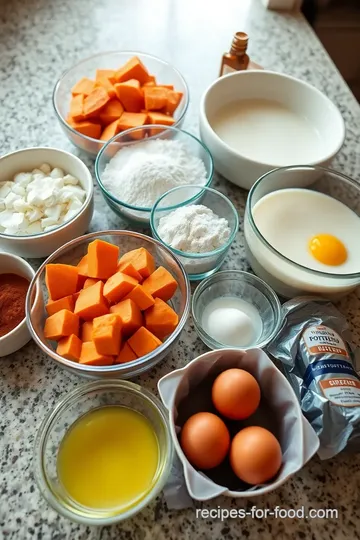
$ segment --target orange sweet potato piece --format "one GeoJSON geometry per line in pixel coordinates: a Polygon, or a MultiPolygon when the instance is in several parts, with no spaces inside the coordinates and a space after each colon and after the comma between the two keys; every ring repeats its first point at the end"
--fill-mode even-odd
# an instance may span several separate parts
{"type": "Polygon", "coordinates": [[[137,249],[132,250],[126,253],[120,258],[119,265],[126,263],[131,263],[136,270],[140,273],[143,278],[146,278],[155,271],[155,262],[154,258],[147,249],[142,247],[137,249]]]}
{"type": "Polygon", "coordinates": [[[81,331],[81,340],[84,342],[92,341],[93,323],[93,321],[86,321],[82,324],[81,331]]]}
{"type": "Polygon", "coordinates": [[[94,342],[97,352],[104,355],[118,355],[121,347],[121,333],[122,323],[120,317],[115,314],[107,314],[93,319],[93,324],[92,341],[94,342]]]}
{"type": "Polygon", "coordinates": [[[101,366],[106,365],[112,365],[115,359],[111,356],[101,354],[97,352],[95,345],[92,341],[88,342],[83,342],[81,352],[79,363],[87,365],[97,365],[101,366]]]}
{"type": "Polygon", "coordinates": [[[142,326],[128,339],[128,343],[132,349],[139,358],[151,352],[161,345],[162,343],[158,338],[143,326],[142,326]]]}
{"type": "Polygon", "coordinates": [[[149,81],[145,83],[141,86],[144,88],[148,87],[152,87],[157,86],[155,81],[149,81]]]}
{"type": "Polygon", "coordinates": [[[118,83],[126,81],[132,79],[137,79],[141,85],[147,82],[151,77],[148,72],[144,65],[138,57],[134,56],[125,63],[115,74],[115,78],[118,83]]]}
{"type": "Polygon", "coordinates": [[[162,85],[157,85],[158,88],[163,88],[174,91],[174,86],[170,84],[160,84],[162,85]]]}
{"type": "Polygon", "coordinates": [[[105,77],[106,78],[113,84],[115,82],[115,78],[116,70],[104,69],[97,69],[96,72],[96,76],[95,81],[98,82],[105,77]]]}
{"type": "Polygon", "coordinates": [[[74,95],[71,99],[70,106],[70,115],[72,119],[73,122],[79,122],[83,120],[84,120],[84,103],[85,99],[83,94],[79,94],[75,96],[74,95]]]}
{"type": "Polygon", "coordinates": [[[84,135],[95,139],[99,139],[101,132],[102,129],[101,124],[84,120],[85,121],[76,122],[72,122],[71,125],[75,130],[84,135]]]}
{"type": "Polygon", "coordinates": [[[132,79],[125,82],[115,84],[115,88],[116,94],[118,98],[124,107],[127,112],[131,112],[138,113],[144,106],[144,100],[143,91],[141,90],[139,81],[135,79],[132,79]]]}
{"type": "Polygon", "coordinates": [[[116,364],[129,362],[137,359],[136,355],[126,341],[125,343],[120,351],[120,352],[115,361],[116,364]]]}
{"type": "Polygon", "coordinates": [[[81,290],[75,304],[74,313],[84,320],[91,320],[96,317],[107,314],[109,310],[107,303],[103,295],[103,291],[104,285],[102,281],[98,281],[95,285],[81,290]]]}
{"type": "Polygon", "coordinates": [[[137,285],[124,299],[125,300],[129,299],[133,300],[138,307],[142,311],[151,307],[154,303],[154,299],[141,285],[137,285]]]}
{"type": "Polygon", "coordinates": [[[67,264],[46,264],[46,272],[45,281],[51,300],[56,300],[73,294],[77,291],[78,275],[78,268],[67,264]]]}
{"type": "Polygon", "coordinates": [[[63,309],[66,309],[72,312],[74,311],[74,307],[75,303],[74,300],[73,295],[69,295],[69,296],[64,297],[54,301],[50,300],[46,305],[46,310],[48,315],[50,316],[54,314],[63,309]]]}
{"type": "MultiPolygon", "coordinates": [[[[121,116],[118,122],[118,126],[120,131],[129,129],[131,128],[140,127],[146,124],[147,120],[147,114],[143,113],[136,113],[124,112],[121,116]]],[[[139,130],[139,134],[138,137],[141,138],[144,136],[143,130],[139,130]]],[[[135,137],[133,134],[132,136],[134,139],[135,137]]]]}
{"type": "Polygon", "coordinates": [[[177,326],[179,321],[177,313],[165,302],[159,298],[155,298],[155,304],[144,312],[145,318],[145,324],[146,328],[159,338],[163,340],[167,336],[173,332],[177,326]]]}
{"type": "Polygon", "coordinates": [[[173,115],[173,114],[177,108],[180,103],[183,96],[183,92],[172,91],[168,91],[167,96],[167,103],[164,111],[166,114],[173,115]]]}
{"type": "Polygon", "coordinates": [[[167,104],[167,97],[169,90],[165,88],[155,86],[153,87],[144,87],[143,92],[144,90],[144,95],[145,109],[149,111],[162,110],[167,104]]]}
{"type": "Polygon", "coordinates": [[[125,262],[119,262],[117,269],[117,271],[122,272],[135,279],[140,283],[143,279],[141,275],[135,268],[131,262],[125,262]]]}
{"type": "Polygon", "coordinates": [[[88,247],[88,276],[90,277],[102,279],[107,279],[117,271],[117,267],[119,254],[119,247],[113,244],[97,239],[90,243],[88,247]]]}
{"type": "Polygon", "coordinates": [[[138,283],[138,281],[131,277],[121,272],[115,272],[106,282],[104,286],[104,296],[109,303],[113,303],[118,302],[128,294],[138,283]]]}
{"type": "Polygon", "coordinates": [[[88,277],[88,254],[84,255],[77,265],[78,273],[81,277],[82,276],[88,277]]]}
{"type": "Polygon", "coordinates": [[[96,284],[96,283],[101,280],[94,278],[87,278],[84,283],[83,288],[84,289],[85,289],[91,286],[96,284]]]}
{"type": "Polygon", "coordinates": [[[72,335],[62,338],[59,342],[56,351],[59,355],[69,360],[77,362],[79,361],[82,347],[82,341],[74,334],[70,334],[72,335]]]}
{"type": "Polygon", "coordinates": [[[105,126],[119,119],[124,111],[124,109],[122,105],[118,99],[111,99],[105,106],[102,110],[99,116],[101,122],[105,126]]]}
{"type": "Polygon", "coordinates": [[[102,132],[100,138],[100,140],[107,141],[111,139],[113,137],[120,131],[119,124],[119,119],[115,119],[115,120],[106,126],[102,132]]]}
{"type": "Polygon", "coordinates": [[[46,339],[53,340],[57,341],[64,337],[69,336],[72,334],[78,335],[79,331],[79,317],[75,314],[68,310],[64,309],[57,312],[46,319],[45,324],[44,331],[44,335],[46,339]]]}
{"type": "Polygon", "coordinates": [[[120,317],[122,324],[122,335],[126,337],[131,335],[139,328],[143,325],[143,318],[141,312],[139,308],[134,301],[129,298],[121,301],[110,308],[110,313],[113,313],[120,317]]]}
{"type": "Polygon", "coordinates": [[[95,87],[95,82],[92,80],[88,78],[85,77],[80,80],[72,87],[71,92],[73,96],[75,96],[79,94],[83,94],[85,96],[89,95],[94,89],[95,87]]]}
{"type": "Polygon", "coordinates": [[[105,89],[111,99],[116,98],[116,91],[113,84],[110,81],[107,77],[103,77],[96,81],[95,89],[96,88],[101,87],[105,89]]]}
{"type": "MultiPolygon", "coordinates": [[[[83,108],[83,115],[85,119],[98,115],[102,109],[110,100],[110,98],[106,90],[102,87],[97,87],[84,99],[83,108]]],[[[71,113],[73,117],[75,116],[71,113]]]]}
{"type": "Polygon", "coordinates": [[[177,282],[169,272],[164,267],[160,266],[143,282],[143,286],[145,290],[155,298],[156,297],[160,298],[165,301],[167,301],[172,297],[176,290],[177,286],[177,282]]]}
{"type": "MultiPolygon", "coordinates": [[[[171,116],[158,112],[149,112],[148,115],[148,120],[149,124],[159,124],[172,126],[175,122],[175,119],[171,116]]],[[[150,136],[156,135],[157,134],[162,131],[164,130],[160,128],[153,128],[151,129],[150,130],[150,136]]]]}

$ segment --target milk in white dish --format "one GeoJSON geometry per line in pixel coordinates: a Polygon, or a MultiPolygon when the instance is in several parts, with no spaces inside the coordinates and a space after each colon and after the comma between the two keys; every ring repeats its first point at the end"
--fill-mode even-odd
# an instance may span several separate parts
{"type": "Polygon", "coordinates": [[[221,140],[234,150],[248,159],[277,166],[282,166],[305,163],[310,163],[318,160],[320,155],[325,153],[324,145],[319,133],[310,120],[287,107],[275,101],[263,99],[245,99],[225,105],[218,110],[212,119],[211,123],[212,127],[221,140]]]}

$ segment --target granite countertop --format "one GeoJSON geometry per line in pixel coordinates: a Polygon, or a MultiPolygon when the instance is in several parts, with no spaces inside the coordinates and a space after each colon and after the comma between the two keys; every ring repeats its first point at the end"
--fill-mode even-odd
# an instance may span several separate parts
{"type": "MultiPolygon", "coordinates": [[[[234,31],[245,30],[250,34],[250,56],[265,67],[303,78],[327,94],[339,107],[347,126],[346,144],[335,160],[334,168],[360,180],[360,110],[358,104],[301,14],[283,14],[265,11],[259,0],[222,0],[216,3],[205,0],[61,0],[12,0],[1,5],[0,28],[0,96],[2,124],[0,134],[1,153],[32,146],[53,146],[66,149],[80,156],[93,172],[93,161],[76,150],[65,137],[55,119],[51,102],[52,89],[61,72],[83,58],[97,52],[115,49],[143,50],[169,60],[182,72],[190,87],[191,103],[185,127],[197,133],[197,109],[201,93],[217,75],[222,53],[228,49],[234,31]]],[[[357,526],[359,519],[360,457],[342,455],[325,462],[314,459],[278,491],[267,496],[242,502],[221,498],[181,511],[169,511],[162,496],[133,519],[116,526],[100,528],[90,528],[72,523],[56,514],[40,496],[32,474],[32,461],[34,437],[42,419],[58,400],[83,381],[59,368],[31,342],[22,351],[0,360],[1,400],[0,429],[0,537],[15,540],[35,538],[60,540],[161,539],[256,538],[303,539],[315,540],[360,538],[357,526]],[[254,503],[258,508],[295,507],[336,508],[340,514],[336,520],[254,519],[250,517],[240,520],[196,519],[195,508],[234,508],[243,506],[250,508],[254,503]]],[[[156,392],[156,381],[171,370],[182,366],[206,349],[196,335],[190,318],[178,344],[163,363],[137,379],[139,383],[156,392]]],[[[242,221],[247,193],[218,178],[214,184],[232,199],[239,212],[241,222],[240,231],[225,264],[227,268],[248,269],[243,244],[242,221]]],[[[127,227],[105,206],[97,190],[92,231],[127,227]]],[[[354,338],[360,345],[360,300],[354,293],[339,304],[340,310],[348,317],[354,332],[354,338]]]]}

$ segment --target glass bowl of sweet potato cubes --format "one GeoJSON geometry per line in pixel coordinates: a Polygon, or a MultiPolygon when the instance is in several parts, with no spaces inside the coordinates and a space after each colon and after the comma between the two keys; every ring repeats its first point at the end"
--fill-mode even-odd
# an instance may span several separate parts
{"type": "Polygon", "coordinates": [[[95,55],[80,62],[65,72],[56,83],[53,93],[53,106],[61,127],[73,144],[90,155],[96,155],[106,142],[119,133],[128,129],[145,125],[158,124],[169,126],[181,127],[189,102],[189,93],[187,84],[178,70],[168,63],[154,56],[138,52],[128,51],[115,51],[95,55]]]}
{"type": "Polygon", "coordinates": [[[145,235],[124,230],[91,233],[69,242],[52,254],[41,266],[36,273],[29,288],[26,305],[27,324],[36,343],[45,353],[66,369],[88,378],[114,377],[119,378],[130,378],[145,372],[164,358],[178,339],[188,317],[190,304],[190,286],[185,270],[171,251],[157,241],[145,235]],[[42,294],[42,302],[36,310],[31,310],[32,291],[37,285],[42,294]]]}

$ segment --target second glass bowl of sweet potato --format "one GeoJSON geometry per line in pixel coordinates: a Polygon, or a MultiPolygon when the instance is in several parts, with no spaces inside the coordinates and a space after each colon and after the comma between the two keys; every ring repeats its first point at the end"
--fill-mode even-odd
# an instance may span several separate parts
{"type": "Polygon", "coordinates": [[[70,242],[57,250],[44,262],[36,273],[29,288],[26,309],[27,323],[33,338],[39,347],[62,367],[81,376],[89,378],[101,378],[108,377],[128,379],[143,373],[161,361],[169,352],[178,339],[188,317],[190,306],[190,285],[184,269],[180,263],[170,250],[157,241],[143,234],[127,231],[104,231],[85,235],[70,242]],[[162,266],[172,274],[178,285],[176,290],[169,303],[173,310],[177,313],[179,320],[175,330],[155,350],[135,360],[119,364],[99,366],[82,364],[65,358],[57,354],[54,342],[46,338],[44,332],[45,322],[48,316],[45,307],[48,301],[48,292],[45,280],[47,264],[64,264],[77,265],[88,250],[88,245],[96,239],[105,241],[120,247],[120,254],[142,247],[148,250],[154,258],[156,267],[162,266]],[[38,286],[42,299],[37,308],[30,311],[30,301],[33,289],[38,286]]]}
{"type": "Polygon", "coordinates": [[[175,120],[174,127],[181,127],[189,104],[189,92],[187,84],[179,71],[169,63],[154,56],[134,51],[113,51],[94,55],[83,60],[71,68],[64,72],[56,84],[53,93],[53,104],[56,115],[62,129],[71,142],[81,150],[85,151],[89,156],[95,156],[107,141],[96,139],[78,132],[66,121],[70,110],[71,89],[84,77],[94,80],[97,70],[117,70],[134,56],[138,57],[152,75],[154,75],[159,85],[172,85],[176,91],[183,93],[182,98],[173,115],[175,120]]]}

